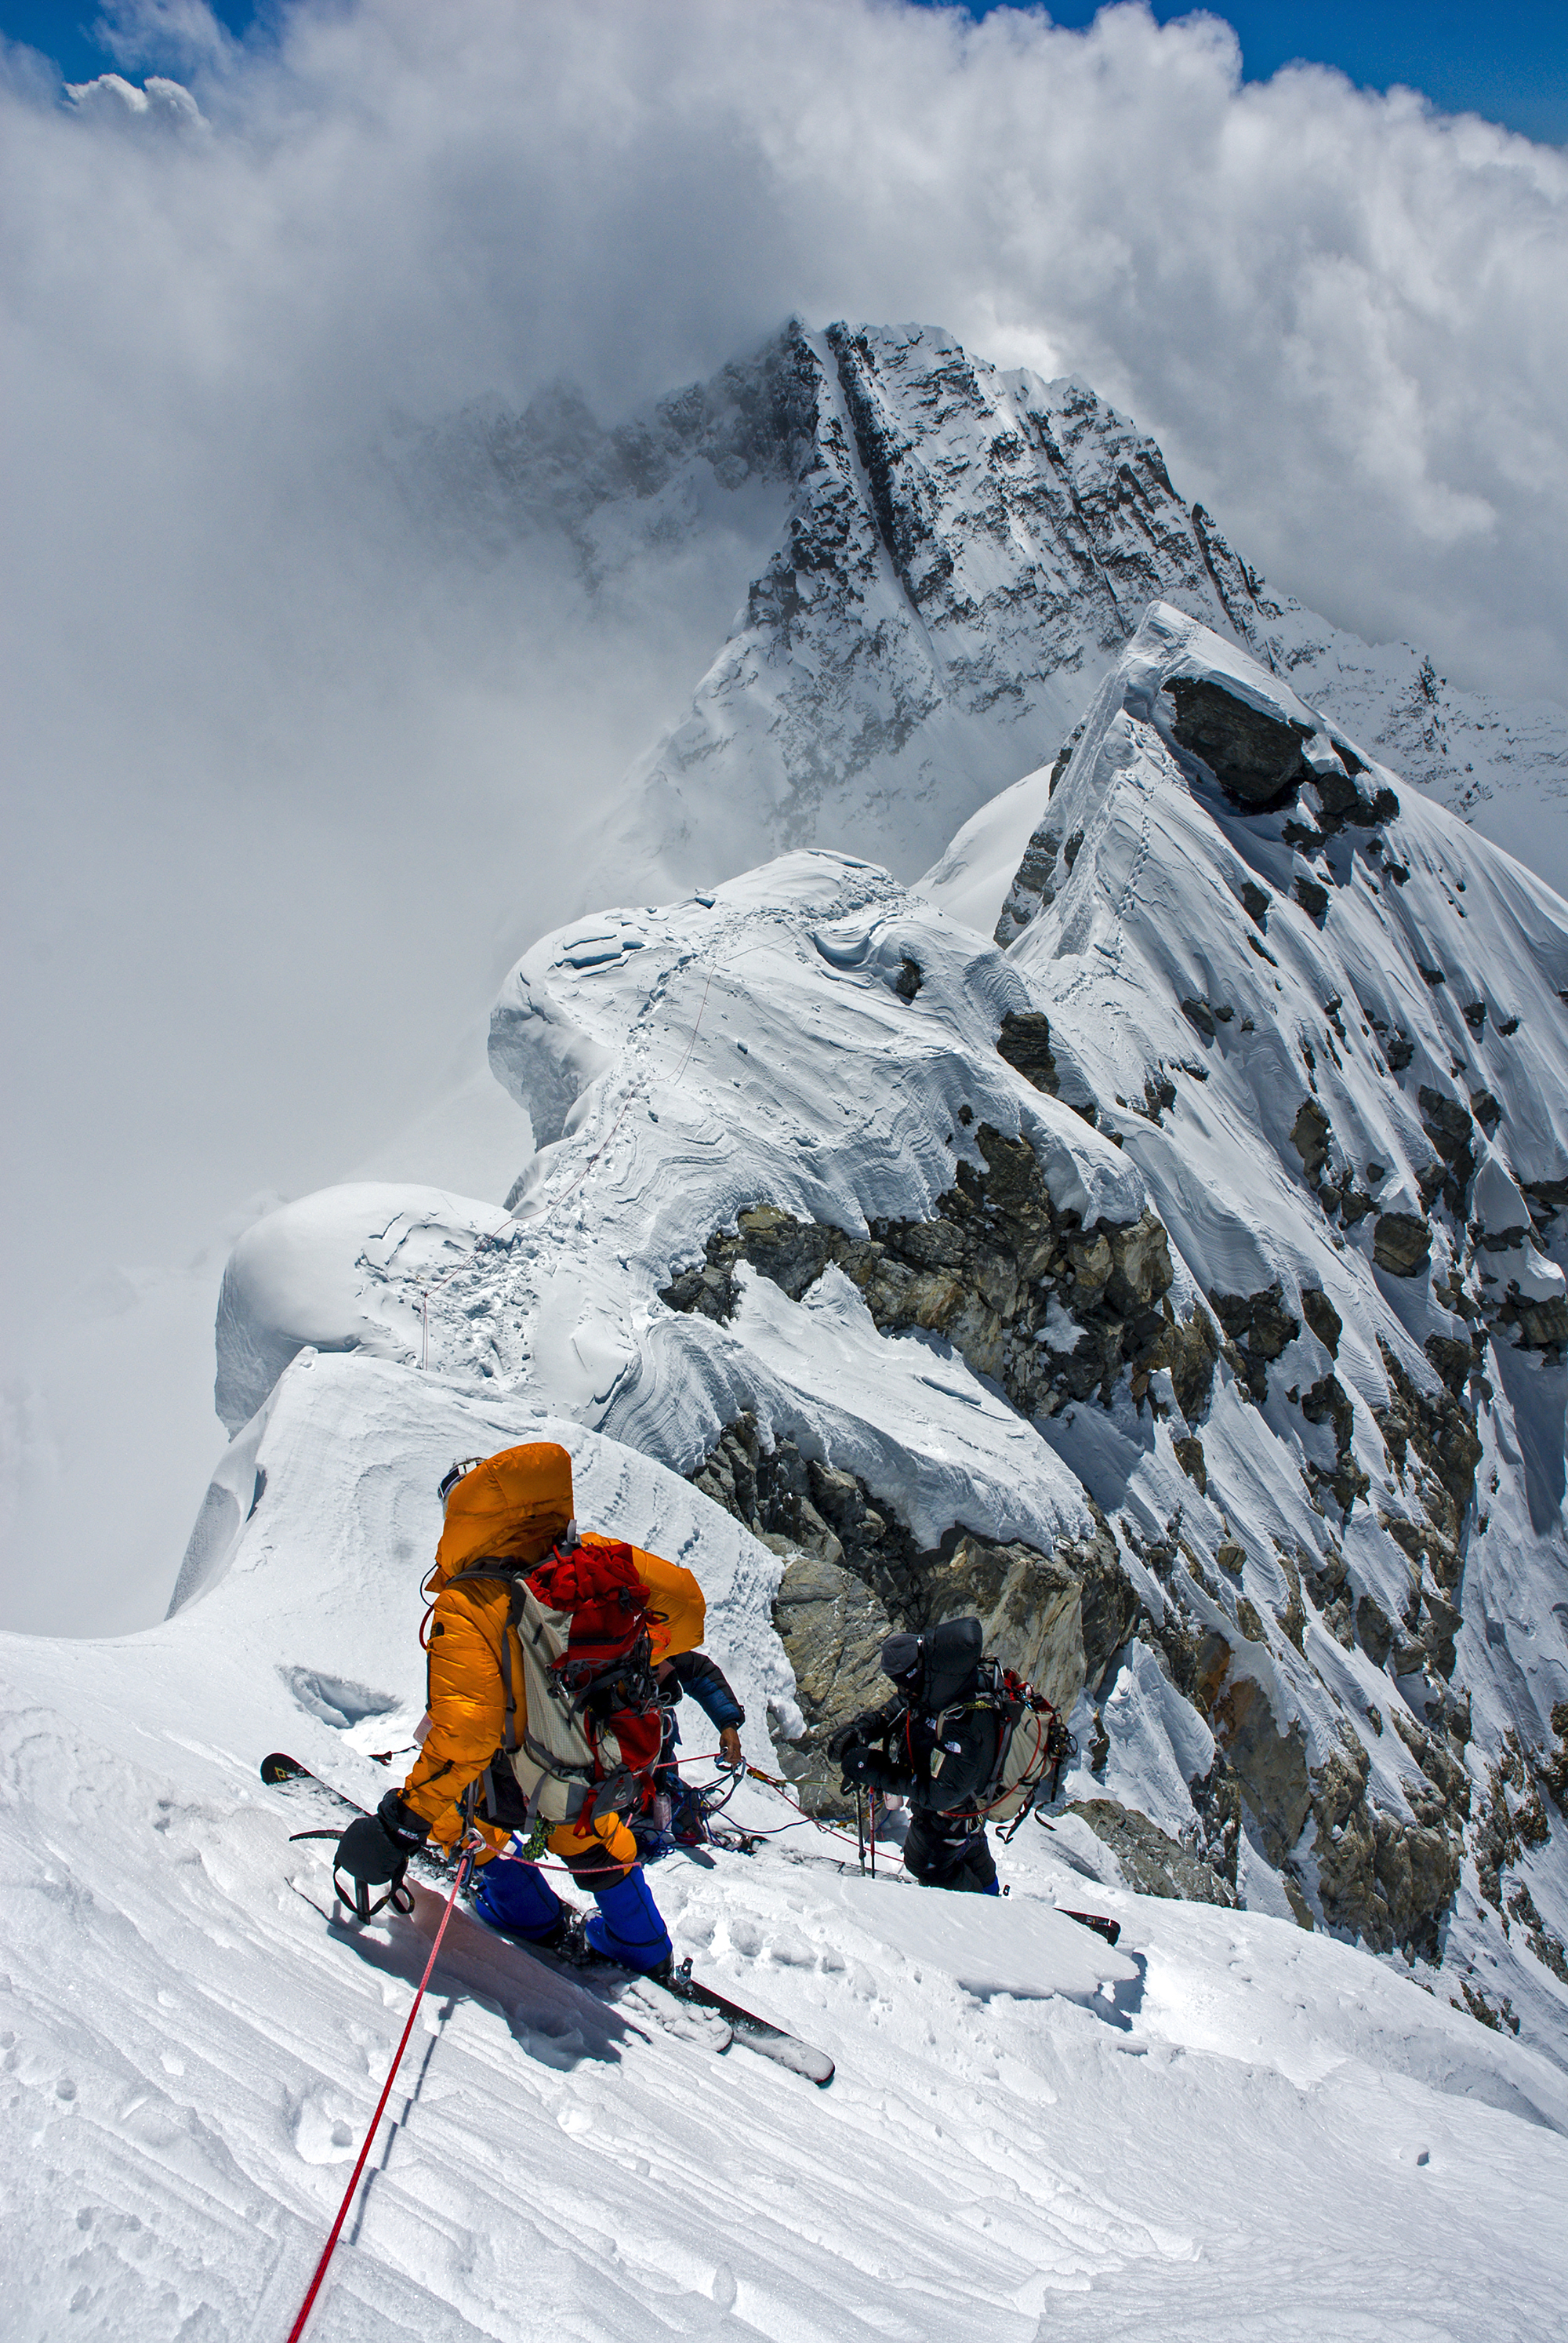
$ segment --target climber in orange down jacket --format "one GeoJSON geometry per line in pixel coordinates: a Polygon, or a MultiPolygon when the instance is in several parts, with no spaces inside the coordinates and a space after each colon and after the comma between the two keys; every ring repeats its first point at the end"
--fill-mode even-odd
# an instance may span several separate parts
{"type": "MultiPolygon", "coordinates": [[[[511,1578],[563,1552],[592,1563],[618,1551],[615,1541],[576,1534],[570,1458],[558,1444],[538,1442],[453,1470],[442,1483],[446,1519],[430,1582],[435,1596],[428,1634],[428,1723],[418,1757],[400,1792],[387,1792],[377,1813],[351,1825],[338,1846],[337,1867],[367,1885],[400,1881],[409,1855],[430,1839],[448,1849],[466,1838],[482,1867],[474,1909],[491,1925],[544,1946],[572,1944],[574,1916],[534,1864],[518,1858],[527,1802],[504,1750],[520,1745],[527,1732],[526,1689],[518,1628],[511,1624],[511,1578]]],[[[596,1897],[599,1909],[584,1932],[590,1950],[638,1970],[657,1970],[671,1957],[669,1938],[638,1863],[637,1843],[618,1813],[611,1811],[552,1828],[548,1849],[596,1897]]],[[[699,1646],[705,1624],[705,1599],[691,1572],[632,1547],[630,1562],[648,1600],[648,1658],[653,1666],[699,1646]]]]}

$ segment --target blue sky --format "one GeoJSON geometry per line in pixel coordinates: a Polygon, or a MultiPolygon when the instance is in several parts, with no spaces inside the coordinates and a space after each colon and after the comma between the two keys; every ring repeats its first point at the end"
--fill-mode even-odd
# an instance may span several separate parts
{"type": "MultiPolygon", "coordinates": [[[[1499,0],[1488,8],[1461,0],[1217,0],[1209,12],[1227,18],[1241,37],[1247,79],[1266,79],[1286,63],[1301,59],[1337,66],[1358,85],[1382,89],[1399,83],[1420,89],[1445,110],[1475,112],[1536,138],[1568,144],[1568,0],[1499,0]]],[[[1048,12],[1060,25],[1083,26],[1096,15],[1095,0],[1057,0],[1048,12]]],[[[1189,0],[1151,0],[1153,15],[1162,23],[1193,12],[1189,0]]],[[[990,12],[993,0],[972,0],[967,13],[979,17],[990,12]]]]}
{"type": "MultiPolygon", "coordinates": [[[[1535,138],[1568,144],[1568,0],[1502,0],[1483,9],[1466,0],[1232,0],[1211,10],[1232,23],[1241,41],[1247,78],[1267,78],[1282,65],[1299,58],[1337,66],[1359,85],[1382,89],[1398,82],[1418,88],[1448,111],[1474,111],[1535,138]]],[[[113,68],[114,59],[91,36],[99,11],[93,0],[0,0],[0,32],[45,52],[74,81],[113,68]]],[[[243,34],[260,13],[250,0],[217,0],[215,13],[235,32],[243,34]]],[[[1058,25],[1086,25],[1096,13],[1094,0],[1058,0],[1049,12],[1058,25]]],[[[1161,23],[1192,12],[1181,0],[1151,0],[1161,23]]],[[[970,0],[968,14],[982,16],[1000,0],[970,0]]],[[[950,5],[950,0],[916,0],[916,5],[950,5]]]]}

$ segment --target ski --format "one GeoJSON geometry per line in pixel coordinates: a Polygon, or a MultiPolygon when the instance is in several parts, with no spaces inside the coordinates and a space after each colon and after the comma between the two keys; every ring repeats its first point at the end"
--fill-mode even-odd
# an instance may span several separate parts
{"type": "Polygon", "coordinates": [[[832,2082],[836,2069],[833,2059],[825,2052],[757,2015],[692,1976],[689,1956],[663,1981],[668,1990],[681,1999],[714,2011],[730,2025],[737,2041],[824,2088],[832,2082]]]}
{"type": "MultiPolygon", "coordinates": [[[[370,1811],[286,1753],[273,1752],[262,1760],[259,1771],[264,1785],[299,1797],[326,1798],[348,1820],[362,1816],[370,1811]]],[[[453,1868],[453,1859],[436,1848],[421,1848],[410,1855],[409,1869],[417,1876],[444,1886],[449,1885],[453,1868]]],[[[332,1831],[307,1830],[291,1834],[291,1841],[337,1835],[332,1831]]]]}
{"type": "MultiPolygon", "coordinates": [[[[624,1976],[713,2015],[729,2029],[729,2036],[749,2048],[824,2088],[833,2080],[836,2064],[828,2054],[730,1999],[692,1976],[689,1956],[664,1978],[644,1978],[608,1961],[588,1965],[556,1961],[526,1940],[487,1928],[487,1935],[499,1937],[545,1965],[582,1983],[597,1969],[607,1976],[624,1976]]],[[[363,1815],[367,1810],[285,1753],[274,1752],[261,1761],[262,1782],[289,1793],[323,1793],[348,1815],[363,1815]]],[[[435,1856],[413,1857],[411,1870],[426,1865],[441,1876],[435,1856]]],[[[729,2036],[721,2046],[714,2038],[711,2046],[729,2047],[729,2036]]],[[[300,1832],[299,1838],[319,1835],[300,1832]]]]}
{"type": "Polygon", "coordinates": [[[1107,1916],[1069,1910],[1065,1907],[1059,1907],[1061,1915],[1097,1934],[1110,1946],[1114,1947],[1118,1943],[1121,1930],[1120,1923],[1107,1916]]]}
{"type": "Polygon", "coordinates": [[[629,2003],[678,2039],[696,2043],[719,2055],[729,2049],[734,2038],[734,2027],[715,2011],[696,2011],[673,1991],[667,1978],[632,1971],[586,1948],[575,1954],[544,1946],[497,1927],[475,1913],[471,1922],[491,1946],[499,1943],[527,1956],[528,1961],[605,2000],[611,1996],[594,1992],[597,1986],[614,1989],[614,2006],[629,2003]]]}

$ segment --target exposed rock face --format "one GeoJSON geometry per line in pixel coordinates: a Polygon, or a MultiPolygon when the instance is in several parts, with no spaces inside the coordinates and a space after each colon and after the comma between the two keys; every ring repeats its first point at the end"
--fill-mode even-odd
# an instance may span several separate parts
{"type": "Polygon", "coordinates": [[[1441,1958],[1441,1923],[1458,1886],[1463,1854],[1462,1835],[1452,1825],[1450,1804],[1435,1785],[1422,1781],[1405,1785],[1417,1819],[1412,1823],[1367,1804],[1366,1792],[1371,1763],[1361,1741],[1347,1732],[1342,1751],[1333,1752],[1313,1776],[1312,1808],[1319,1823],[1314,1845],[1321,1903],[1329,1926],[1346,1929],[1382,1951],[1397,1946],[1433,1962],[1441,1958]]]}
{"type": "Polygon", "coordinates": [[[1059,1086],[1055,1059],[1050,1050],[1049,1018],[1042,1012],[1008,1012],[1004,1017],[997,1046],[1000,1055],[1040,1091],[1055,1096],[1059,1086]]]}
{"type": "Polygon", "coordinates": [[[1236,1351],[1238,1370],[1244,1377],[1251,1396],[1261,1403],[1268,1393],[1267,1363],[1277,1358],[1301,1332],[1301,1322],[1284,1305],[1282,1286],[1277,1282],[1264,1291],[1245,1296],[1212,1292],[1209,1298],[1217,1318],[1236,1351]]]}
{"type": "Polygon", "coordinates": [[[1015,875],[994,930],[993,940],[1004,949],[1012,942],[1040,910],[1054,901],[1058,859],[1063,845],[1061,831],[1043,829],[1031,839],[1015,875]]]}
{"type": "Polygon", "coordinates": [[[934,1550],[920,1551],[887,1503],[879,1503],[854,1475],[803,1456],[788,1439],[764,1449],[749,1417],[728,1428],[692,1481],[787,1560],[773,1617],[796,1675],[797,1696],[809,1730],[799,1742],[777,1745],[809,1812],[841,1813],[838,1772],[826,1761],[825,1744],[841,1723],[892,1696],[879,1666],[880,1644],[894,1630],[921,1632],[947,1618],[973,1614],[982,1619],[987,1654],[1018,1671],[1067,1715],[1084,1684],[1087,1666],[1100,1673],[1126,1633],[1138,1604],[1108,1534],[1062,1545],[1050,1555],[1019,1543],[998,1544],[955,1525],[934,1550]]]}
{"type": "Polygon", "coordinates": [[[1471,1114],[1456,1101],[1423,1084],[1417,1092],[1423,1125],[1444,1166],[1446,1172],[1441,1184],[1444,1203],[1456,1216],[1462,1217],[1467,1208],[1470,1186],[1477,1166],[1473,1151],[1474,1123],[1471,1114]]]}
{"type": "Polygon", "coordinates": [[[1239,1901],[1233,1885],[1201,1855],[1162,1831],[1142,1814],[1109,1799],[1075,1801],[1064,1810],[1082,1818],[1116,1856],[1127,1885],[1134,1892],[1171,1899],[1200,1901],[1233,1908],[1239,1901]]]}
{"type": "Polygon", "coordinates": [[[1140,1403],[1155,1371],[1169,1369],[1182,1413],[1194,1420],[1208,1405],[1219,1342],[1201,1311],[1181,1324],[1167,1299],[1172,1277],[1166,1232],[1149,1212],[1131,1225],[1082,1231],[1076,1212],[1054,1208],[1030,1143],[982,1124],[975,1133],[985,1171],[960,1162],[955,1186],[939,1201],[939,1217],[928,1222],[876,1222],[866,1238],[793,1218],[763,1202],[740,1214],[735,1231],[718,1231],[708,1239],[705,1262],[678,1273],[660,1296],[671,1307],[727,1320],[735,1307],[734,1268],[743,1259],[798,1300],[832,1262],[858,1286],[879,1328],[890,1332],[919,1326],[948,1336],[975,1370],[1000,1381],[1015,1408],[1029,1416],[1050,1415],[1070,1400],[1108,1399],[1124,1371],[1140,1403]]]}
{"type": "Polygon", "coordinates": [[[1430,1262],[1432,1237],[1430,1227],[1424,1217],[1397,1211],[1379,1214],[1373,1232],[1373,1258],[1377,1266],[1401,1277],[1417,1277],[1430,1262]]]}
{"type": "Polygon", "coordinates": [[[1327,1472],[1310,1461],[1306,1470],[1311,1480],[1331,1490],[1342,1512],[1348,1514],[1357,1496],[1364,1496],[1370,1485],[1369,1475],[1356,1463],[1352,1451],[1354,1413],[1352,1400],[1336,1375],[1327,1374],[1301,1395],[1302,1415],[1312,1424],[1329,1423],[1334,1435],[1336,1460],[1333,1468],[1327,1472]]]}
{"type": "Polygon", "coordinates": [[[1251,706],[1211,679],[1175,679],[1167,686],[1177,710],[1173,729],[1178,741],[1206,763],[1230,795],[1251,806],[1271,807],[1285,799],[1310,774],[1301,757],[1303,731],[1278,720],[1251,706]]]}
{"type": "Polygon", "coordinates": [[[1222,1752],[1234,1773],[1263,1850],[1276,1867],[1289,1874],[1292,1854],[1306,1819],[1310,1800],[1303,1732],[1294,1719],[1283,1733],[1278,1728],[1267,1694],[1252,1676],[1240,1675],[1230,1678],[1215,1704],[1210,1720],[1222,1752]]]}
{"type": "Polygon", "coordinates": [[[1304,1171],[1309,1181],[1315,1182],[1328,1161],[1328,1143],[1331,1127],[1328,1115],[1317,1099],[1308,1097],[1299,1109],[1292,1132],[1292,1142],[1302,1158],[1304,1171]]]}
{"type": "Polygon", "coordinates": [[[1457,1543],[1462,1514],[1474,1494],[1474,1473],[1483,1452],[1470,1412],[1449,1392],[1434,1397],[1417,1387],[1388,1344],[1380,1342],[1380,1354],[1394,1395],[1387,1409],[1376,1412],[1378,1423],[1398,1469],[1404,1470],[1408,1451],[1413,1448],[1428,1476],[1422,1483],[1422,1498],[1430,1513],[1435,1503],[1439,1514],[1437,1526],[1452,1561],[1452,1584],[1458,1581],[1457,1543]]]}
{"type": "MultiPolygon", "coordinates": [[[[1336,733],[1331,737],[1297,718],[1287,722],[1252,705],[1212,678],[1175,676],[1166,685],[1176,711],[1171,733],[1182,748],[1202,759],[1229,795],[1251,810],[1266,811],[1292,802],[1301,788],[1309,787],[1318,830],[1297,825],[1301,844],[1320,843],[1349,824],[1368,829],[1398,818],[1398,795],[1388,786],[1373,784],[1370,796],[1357,783],[1367,769],[1352,747],[1336,733]]],[[[1300,878],[1294,891],[1311,917],[1321,921],[1329,901],[1327,891],[1314,881],[1300,878]]]]}
{"type": "MultiPolygon", "coordinates": [[[[681,884],[701,878],[712,857],[731,869],[826,834],[881,837],[890,793],[900,799],[909,877],[925,866],[979,803],[1051,755],[1081,715],[1085,696],[1153,594],[1173,593],[1241,639],[1261,644],[1269,619],[1252,579],[1205,513],[1177,498],[1158,447],[1080,384],[1001,371],[972,357],[940,329],[835,326],[820,333],[788,327],[769,361],[782,416],[759,458],[793,468],[789,515],[772,556],[750,585],[737,629],[696,690],[690,713],[641,759],[626,779],[627,820],[604,887],[657,864],[681,884]]],[[[1042,848],[1020,891],[1025,918],[1060,880],[1062,861],[1042,848]]]]}
{"type": "MultiPolygon", "coordinates": [[[[998,370],[937,329],[839,325],[817,333],[792,320],[755,352],[606,430],[570,388],[545,390],[523,414],[467,413],[411,437],[404,472],[415,499],[443,536],[502,550],[520,538],[553,537],[595,595],[625,591],[628,560],[681,551],[711,527],[714,508],[767,505],[766,518],[724,519],[752,548],[715,615],[744,606],[732,639],[698,686],[690,709],[634,768],[626,783],[628,821],[593,901],[614,900],[633,870],[645,900],[648,861],[663,859],[675,890],[825,835],[870,845],[890,799],[904,809],[912,876],[992,791],[1051,758],[1077,723],[1103,669],[1155,595],[1187,607],[1297,682],[1402,771],[1463,807],[1536,765],[1568,772],[1561,720],[1451,690],[1415,650],[1368,649],[1269,588],[1229,547],[1210,514],[1178,495],[1158,446],[1081,384],[998,370]],[[714,858],[714,815],[732,841],[714,858]]],[[[1313,774],[1325,825],[1367,803],[1366,778],[1343,749],[1313,774]]],[[[1048,862],[998,940],[1009,943],[1061,874],[1048,862]]],[[[1212,719],[1230,736],[1251,711],[1212,719]]],[[[1258,770],[1255,741],[1237,769],[1258,770]]]]}
{"type": "Polygon", "coordinates": [[[1337,1357],[1343,1321],[1322,1290],[1303,1286],[1301,1296],[1302,1315],[1313,1334],[1322,1342],[1332,1356],[1337,1357]]]}

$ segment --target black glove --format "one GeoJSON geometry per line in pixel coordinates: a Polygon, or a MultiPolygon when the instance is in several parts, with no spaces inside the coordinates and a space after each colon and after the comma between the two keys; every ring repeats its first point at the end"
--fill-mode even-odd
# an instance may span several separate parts
{"type": "Polygon", "coordinates": [[[847,1746],[839,1755],[843,1775],[843,1786],[847,1789],[870,1785],[881,1786],[875,1777],[886,1773],[886,1762],[881,1754],[862,1742],[847,1746]]]}
{"type": "Polygon", "coordinates": [[[398,1911],[411,1911],[412,1900],[403,1884],[410,1854],[423,1845],[428,1828],[407,1811],[396,1792],[388,1792],[374,1815],[359,1815],[342,1834],[334,1857],[334,1884],[338,1898],[364,1923],[390,1902],[398,1911]],[[343,1873],[355,1884],[352,1899],[345,1893],[337,1875],[343,1873]],[[370,1888],[386,1885],[388,1893],[371,1903],[370,1888]]]}
{"type": "Polygon", "coordinates": [[[397,1792],[389,1790],[377,1804],[377,1815],[383,1827],[396,1845],[408,1853],[418,1851],[427,1841],[430,1825],[405,1804],[397,1792]]]}
{"type": "Polygon", "coordinates": [[[879,1713],[863,1713],[836,1730],[827,1744],[826,1753],[830,1762],[842,1763],[848,1751],[857,1745],[875,1735],[883,1723],[879,1713]]]}

